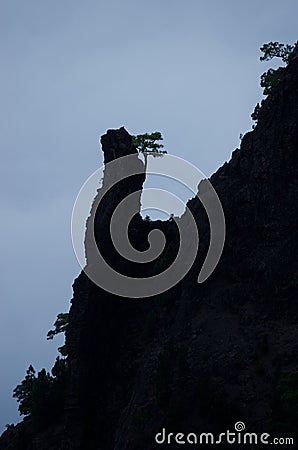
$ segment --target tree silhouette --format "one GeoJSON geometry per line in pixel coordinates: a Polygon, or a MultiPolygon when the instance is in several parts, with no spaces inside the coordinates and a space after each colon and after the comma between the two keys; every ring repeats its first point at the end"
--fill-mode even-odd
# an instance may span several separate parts
{"type": "Polygon", "coordinates": [[[64,399],[64,394],[68,373],[68,365],[66,360],[58,357],[52,370],[52,375],[47,372],[43,368],[36,376],[36,372],[32,365],[27,369],[25,379],[13,390],[13,396],[19,403],[19,411],[21,415],[28,416],[32,418],[34,424],[39,428],[48,423],[54,422],[63,413],[64,399]]]}
{"type": "Polygon", "coordinates": [[[138,151],[144,155],[145,163],[145,172],[147,168],[147,159],[148,155],[155,157],[161,157],[168,152],[160,149],[164,147],[164,146],[156,141],[164,140],[160,132],[157,131],[150,134],[149,133],[141,134],[132,137],[132,144],[136,147],[138,151]]]}
{"type": "MultiPolygon", "coordinates": [[[[268,61],[275,57],[280,59],[287,65],[291,60],[293,56],[293,52],[297,43],[294,45],[286,44],[282,44],[278,42],[270,42],[263,45],[260,49],[263,54],[260,58],[261,61],[268,61]]],[[[260,84],[263,89],[263,95],[267,95],[271,93],[272,89],[279,83],[284,67],[279,67],[275,69],[270,68],[265,72],[261,75],[260,84]]],[[[254,120],[257,124],[260,109],[264,100],[262,100],[261,103],[257,103],[256,107],[251,115],[252,120],[254,120]]],[[[252,127],[255,128],[255,125],[252,127]]]]}

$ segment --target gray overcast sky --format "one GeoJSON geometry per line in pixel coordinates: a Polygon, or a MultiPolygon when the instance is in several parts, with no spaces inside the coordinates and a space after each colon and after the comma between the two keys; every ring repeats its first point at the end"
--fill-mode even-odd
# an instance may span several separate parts
{"type": "Polygon", "coordinates": [[[98,146],[99,136],[109,128],[117,128],[123,125],[133,134],[158,130],[162,132],[166,148],[169,152],[187,159],[209,175],[219,167],[239,144],[239,135],[251,128],[250,114],[261,96],[258,77],[269,65],[259,62],[259,47],[270,40],[293,43],[297,40],[298,4],[296,0],[205,1],[195,0],[113,0],[60,0],[46,1],[0,0],[1,94],[1,235],[1,354],[0,377],[1,387],[0,430],[7,424],[18,420],[16,401],[11,399],[11,391],[23,378],[28,365],[32,363],[36,369],[53,366],[59,341],[46,341],[45,337],[58,312],[68,310],[72,282],[80,271],[71,247],[70,220],[73,203],[82,183],[103,162],[98,146]]]}

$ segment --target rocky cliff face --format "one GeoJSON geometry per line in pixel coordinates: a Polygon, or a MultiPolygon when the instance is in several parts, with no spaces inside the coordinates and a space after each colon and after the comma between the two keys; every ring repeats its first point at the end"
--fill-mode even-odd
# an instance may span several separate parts
{"type": "MultiPolygon", "coordinates": [[[[278,436],[285,432],[290,437],[296,433],[295,412],[282,396],[277,386],[282,374],[298,366],[297,329],[297,269],[296,256],[298,113],[298,52],[284,72],[280,82],[263,104],[256,129],[244,136],[240,148],[234,151],[231,161],[223,165],[210,179],[224,207],[227,230],[225,248],[219,264],[210,278],[200,286],[195,280],[209,243],[208,221],[197,198],[191,200],[188,205],[198,221],[202,240],[198,257],[193,268],[181,282],[167,293],[148,299],[123,299],[102,290],[81,273],[73,285],[74,291],[66,340],[71,371],[63,423],[39,436],[33,435],[26,423],[21,425],[26,444],[17,443],[18,431],[6,431],[0,442],[0,449],[102,449],[133,450],[158,448],[153,437],[164,427],[170,432],[223,432],[228,428],[233,431],[235,421],[244,421],[249,432],[265,432],[278,436]]],[[[98,242],[114,264],[124,265],[112,251],[107,234],[107,224],[110,220],[109,209],[121,196],[142,188],[144,176],[139,176],[116,189],[104,208],[95,215],[95,229],[98,242]]],[[[167,237],[168,247],[177,245],[177,231],[171,222],[144,223],[137,214],[132,225],[131,238],[136,248],[143,249],[149,230],[161,228],[167,237]]],[[[102,139],[105,162],[134,152],[129,134],[123,129],[109,131],[102,139]]],[[[136,267],[130,265],[125,269],[131,274],[135,274],[136,267]]],[[[152,269],[144,267],[145,274],[152,269]]]]}

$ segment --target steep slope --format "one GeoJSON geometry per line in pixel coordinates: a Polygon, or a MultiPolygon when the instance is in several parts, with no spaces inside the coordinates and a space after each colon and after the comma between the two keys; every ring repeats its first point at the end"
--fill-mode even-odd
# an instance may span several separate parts
{"type": "MultiPolygon", "coordinates": [[[[0,440],[0,449],[99,449],[136,450],[158,448],[153,437],[164,427],[170,432],[223,432],[228,428],[233,431],[235,422],[244,421],[248,431],[293,437],[296,432],[296,412],[283,396],[278,385],[283,373],[298,366],[297,344],[298,340],[296,295],[297,291],[297,201],[298,95],[298,51],[283,73],[280,82],[264,102],[256,128],[244,136],[240,149],[235,150],[230,162],[224,164],[210,179],[219,196],[225,212],[227,231],[225,248],[219,264],[212,276],[201,286],[195,281],[209,242],[208,220],[197,198],[187,203],[199,223],[202,242],[197,260],[189,274],[169,292],[150,299],[124,299],[105,292],[96,286],[82,272],[75,282],[68,330],[66,336],[71,374],[66,399],[64,423],[38,437],[22,424],[23,444],[17,443],[18,431],[7,431],[0,440]],[[49,445],[49,435],[57,439],[49,445]]],[[[134,152],[129,134],[123,129],[109,131],[101,140],[106,161],[134,152]]],[[[169,222],[145,223],[136,215],[131,236],[135,246],[141,248],[150,229],[157,227],[163,230],[171,247],[177,245],[176,228],[169,222]]],[[[106,232],[110,217],[106,206],[96,217],[97,240],[115,264],[121,265],[116,254],[110,254],[111,243],[107,243],[106,232]]],[[[142,188],[144,177],[140,176],[114,191],[112,203],[128,193],[142,188]]],[[[130,264],[127,269],[132,275],[137,268],[130,264]]]]}

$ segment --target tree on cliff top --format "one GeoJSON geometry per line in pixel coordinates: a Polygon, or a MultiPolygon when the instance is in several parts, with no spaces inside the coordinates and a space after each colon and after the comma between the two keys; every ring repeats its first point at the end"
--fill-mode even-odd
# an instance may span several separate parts
{"type": "Polygon", "coordinates": [[[150,134],[149,133],[141,134],[132,137],[132,143],[140,153],[144,154],[145,171],[146,173],[147,165],[147,159],[148,155],[155,157],[161,157],[168,152],[160,149],[164,147],[164,146],[156,141],[164,140],[160,132],[157,131],[150,134]]]}
{"type": "MultiPolygon", "coordinates": [[[[280,59],[287,65],[293,57],[293,51],[296,45],[284,44],[277,42],[270,42],[263,45],[260,49],[263,54],[260,58],[260,61],[268,61],[275,57],[280,59]]],[[[279,67],[276,69],[269,69],[261,75],[261,80],[260,84],[263,89],[263,95],[267,95],[271,92],[273,87],[277,85],[280,79],[281,74],[285,67],[279,67]]],[[[256,107],[251,115],[252,119],[257,123],[260,109],[262,104],[264,100],[262,100],[261,103],[257,103],[256,107]]],[[[253,124],[253,129],[255,126],[253,124]]]]}
{"type": "MultiPolygon", "coordinates": [[[[293,55],[293,51],[296,45],[282,44],[275,42],[270,42],[263,45],[260,49],[263,54],[260,58],[261,61],[268,61],[275,57],[280,58],[287,65],[290,61],[293,55]]],[[[271,68],[267,71],[261,75],[261,85],[264,89],[263,94],[266,95],[270,93],[272,89],[278,82],[280,78],[280,75],[284,68],[280,67],[276,69],[271,68]]]]}
{"type": "Polygon", "coordinates": [[[263,56],[259,56],[261,61],[266,61],[270,60],[275,57],[281,58],[284,63],[288,64],[291,59],[293,55],[293,51],[295,47],[295,45],[286,44],[282,44],[277,42],[270,42],[264,45],[259,49],[263,52],[263,56]]]}
{"type": "Polygon", "coordinates": [[[164,147],[163,144],[160,144],[156,142],[159,141],[163,140],[161,133],[156,131],[150,134],[149,133],[141,134],[134,136],[132,136],[132,142],[139,152],[149,154],[155,157],[159,157],[168,152],[165,151],[159,150],[164,147]]]}

